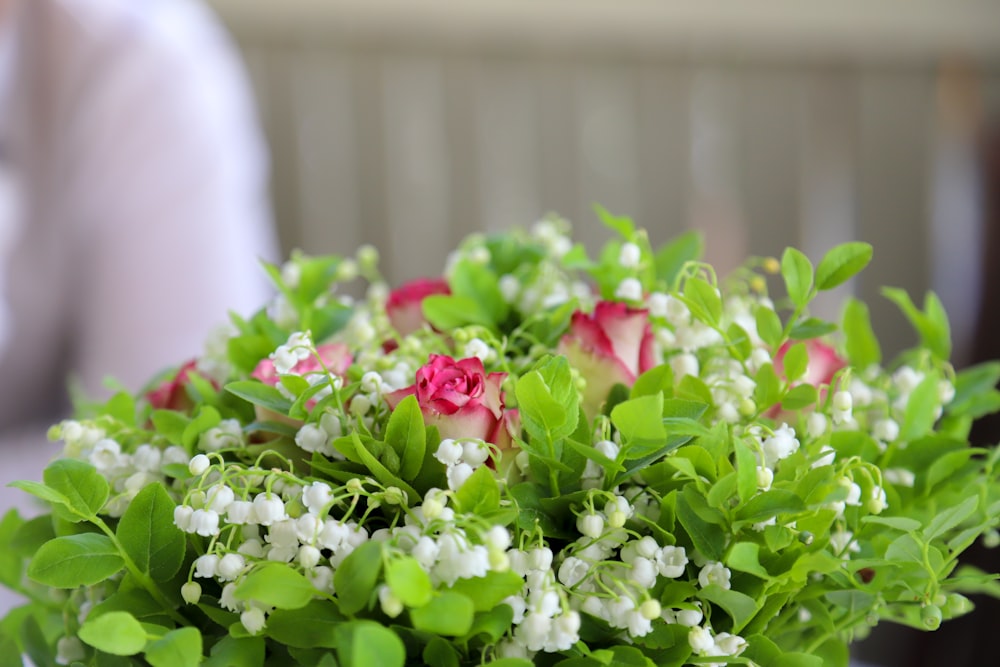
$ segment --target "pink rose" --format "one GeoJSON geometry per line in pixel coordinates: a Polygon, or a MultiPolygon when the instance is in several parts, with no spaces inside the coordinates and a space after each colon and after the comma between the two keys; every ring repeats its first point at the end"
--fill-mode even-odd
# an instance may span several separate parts
{"type": "MultiPolygon", "coordinates": [[[[340,343],[332,343],[317,346],[317,351],[323,362],[322,366],[314,354],[300,361],[292,368],[292,373],[301,376],[324,372],[323,364],[330,372],[336,375],[343,375],[351,365],[353,359],[347,346],[340,343]]],[[[270,386],[277,386],[279,382],[279,376],[270,358],[264,358],[258,364],[250,376],[270,386]]]]}
{"type": "Polygon", "coordinates": [[[192,359],[181,366],[172,378],[164,381],[156,388],[146,393],[145,398],[154,409],[163,409],[185,412],[193,408],[193,403],[185,391],[189,381],[189,374],[196,370],[196,360],[192,359]]]}
{"type": "Polygon", "coordinates": [[[437,427],[442,438],[478,438],[504,449],[510,449],[519,421],[516,411],[504,409],[504,395],[500,387],[507,373],[486,373],[481,360],[476,357],[458,360],[442,355],[431,355],[429,362],[417,371],[415,384],[386,395],[386,400],[391,408],[395,408],[406,396],[415,395],[427,425],[437,427]]]}
{"type": "Polygon", "coordinates": [[[386,304],[386,311],[391,324],[400,336],[405,336],[420,329],[425,322],[422,310],[422,303],[425,298],[432,295],[447,295],[451,293],[447,282],[440,278],[436,279],[421,278],[409,282],[392,291],[389,295],[386,304]]]}
{"type": "MultiPolygon", "coordinates": [[[[847,365],[845,360],[841,359],[833,348],[815,339],[804,341],[809,360],[806,371],[799,381],[817,386],[830,384],[835,374],[847,365]]],[[[789,340],[780,347],[774,359],[774,368],[779,377],[784,377],[783,358],[793,343],[789,340]]]]}
{"type": "Polygon", "coordinates": [[[583,399],[584,411],[591,417],[597,414],[613,386],[619,383],[630,387],[639,375],[658,364],[647,310],[631,308],[620,302],[600,301],[591,314],[578,311],[573,315],[568,333],[559,341],[558,352],[565,355],[586,381],[583,399]]]}

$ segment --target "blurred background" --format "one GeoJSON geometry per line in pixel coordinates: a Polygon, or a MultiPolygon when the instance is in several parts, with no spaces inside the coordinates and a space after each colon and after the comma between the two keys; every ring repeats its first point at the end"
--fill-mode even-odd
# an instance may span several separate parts
{"type": "Polygon", "coordinates": [[[834,243],[858,238],[875,244],[875,261],[854,287],[873,307],[873,322],[891,352],[914,341],[901,317],[877,295],[880,285],[904,286],[918,298],[930,287],[938,291],[953,318],[959,362],[967,358],[975,320],[983,239],[979,155],[987,128],[1000,122],[1000,3],[944,0],[694,2],[687,0],[479,0],[471,3],[448,0],[210,0],[243,49],[272,148],[274,205],[283,247],[350,254],[361,242],[379,246],[389,277],[398,281],[438,271],[448,250],[467,233],[530,224],[550,210],[566,216],[591,247],[608,237],[591,210],[595,201],[648,227],[655,244],[687,229],[700,229],[707,237],[708,259],[725,271],[750,254],[779,254],[787,244],[800,246],[815,260],[834,243]]]}

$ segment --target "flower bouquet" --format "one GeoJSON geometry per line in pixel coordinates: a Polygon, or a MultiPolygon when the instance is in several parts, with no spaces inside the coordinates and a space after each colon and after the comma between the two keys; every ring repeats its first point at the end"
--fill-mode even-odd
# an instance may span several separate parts
{"type": "Polygon", "coordinates": [[[934,294],[918,309],[901,290],[884,290],[914,324],[921,344],[885,365],[864,304],[848,298],[839,324],[811,317],[810,300],[848,280],[869,262],[873,249],[862,242],[837,246],[815,265],[800,251],[751,261],[723,282],[700,258],[701,240],[691,233],[656,251],[631,221],[599,211],[616,236],[595,259],[569,239],[567,222],[550,217],[528,231],[469,238],[451,255],[441,279],[415,281],[390,292],[377,271],[377,251],[364,247],[354,258],[293,256],[284,266],[265,266],[280,293],[268,307],[215,333],[201,357],[160,378],[138,396],[122,392],[50,430],[65,449],[37,481],[15,483],[49,505],[52,513],[25,521],[12,510],[0,523],[0,580],[31,599],[0,622],[0,665],[27,654],[36,665],[381,666],[538,665],[847,665],[849,644],[882,619],[930,630],[972,608],[964,593],[995,590],[994,577],[957,564],[960,553],[979,539],[1000,543],[997,451],[971,448],[966,439],[973,419],[1000,406],[998,363],[954,372],[947,319],[934,294]],[[344,295],[348,282],[367,281],[363,299],[344,295]]]}

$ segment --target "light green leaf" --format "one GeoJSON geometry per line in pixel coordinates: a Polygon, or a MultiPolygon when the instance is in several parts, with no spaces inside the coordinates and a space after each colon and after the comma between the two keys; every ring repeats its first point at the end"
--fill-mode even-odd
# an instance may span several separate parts
{"type": "Polygon", "coordinates": [[[447,331],[468,325],[480,325],[491,329],[495,327],[494,319],[491,313],[475,299],[466,296],[448,295],[431,295],[422,300],[421,305],[425,319],[438,330],[447,331]]]}
{"type": "Polygon", "coordinates": [[[781,400],[782,407],[787,410],[799,410],[805,407],[814,405],[817,403],[819,395],[815,386],[810,384],[800,384],[790,389],[781,400]]]}
{"type": "Polygon", "coordinates": [[[115,655],[126,656],[138,654],[146,646],[147,638],[146,632],[138,620],[128,612],[116,611],[104,614],[92,619],[88,619],[80,628],[78,634],[82,641],[101,651],[115,655]]]}
{"type": "Polygon", "coordinates": [[[335,571],[334,584],[341,610],[346,614],[355,614],[367,606],[374,590],[382,567],[382,544],[368,540],[353,551],[335,571]]]}
{"type": "Polygon", "coordinates": [[[938,375],[933,372],[928,372],[924,378],[910,394],[904,410],[904,418],[900,430],[899,438],[904,441],[912,441],[927,435],[932,430],[936,417],[936,409],[939,405],[938,388],[938,375]]]}
{"type": "Polygon", "coordinates": [[[724,589],[715,584],[711,584],[699,591],[699,597],[716,604],[728,613],[733,620],[734,632],[738,632],[754,615],[757,610],[757,605],[755,600],[749,596],[736,590],[724,589]]]}
{"type": "Polygon", "coordinates": [[[929,348],[936,358],[945,362],[950,358],[951,348],[950,327],[945,313],[938,298],[932,293],[928,292],[925,298],[925,307],[924,312],[918,309],[904,290],[886,287],[882,289],[882,294],[897,305],[918,333],[924,345],[929,348]]]}
{"type": "Polygon", "coordinates": [[[178,571],[183,563],[186,541],[183,533],[172,523],[175,504],[161,484],[155,483],[147,486],[131,501],[117,528],[117,536],[125,551],[138,567],[155,581],[162,582],[170,580],[178,571]]]}
{"type": "Polygon", "coordinates": [[[232,382],[224,386],[226,391],[251,403],[284,415],[287,415],[292,405],[292,401],[282,395],[278,389],[258,381],[251,380],[232,382]]]}
{"type": "Polygon", "coordinates": [[[336,628],[347,620],[330,601],[313,600],[307,606],[293,610],[276,610],[268,616],[265,632],[270,638],[282,644],[298,648],[336,648],[336,628]]]}
{"type": "Polygon", "coordinates": [[[865,268],[872,258],[873,250],[871,244],[860,242],[850,242],[839,245],[828,251],[818,265],[816,273],[816,288],[821,291],[832,289],[845,282],[865,268]]]}
{"type": "Polygon", "coordinates": [[[386,428],[385,439],[386,444],[393,448],[401,460],[399,474],[401,478],[407,481],[412,481],[419,473],[424,460],[426,445],[426,430],[420,408],[415,396],[407,396],[393,410],[386,428]]]}
{"type": "Polygon", "coordinates": [[[722,316],[722,302],[717,288],[700,278],[691,278],[686,281],[683,295],[683,299],[693,315],[698,319],[711,326],[718,326],[722,316]]]}
{"type": "Polygon", "coordinates": [[[66,498],[68,508],[81,519],[90,519],[95,517],[107,501],[110,490],[107,481],[91,465],[79,460],[66,458],[53,461],[43,472],[43,479],[46,485],[66,498]]]}
{"type": "Polygon", "coordinates": [[[765,408],[774,405],[779,399],[781,395],[781,382],[776,373],[772,364],[766,362],[758,371],[755,378],[754,398],[759,408],[765,408]]]}
{"type": "Polygon", "coordinates": [[[406,659],[406,649],[398,634],[392,630],[372,621],[362,620],[343,624],[337,628],[337,654],[341,667],[403,667],[406,659]]]}
{"type": "Polygon", "coordinates": [[[489,315],[491,320],[495,323],[503,322],[508,315],[509,307],[504,299],[499,286],[498,278],[488,267],[476,264],[465,259],[456,263],[452,268],[448,281],[453,295],[472,299],[489,315]]]}
{"type": "MultiPolygon", "coordinates": [[[[524,375],[518,380],[515,390],[519,409],[525,429],[531,437],[541,443],[550,443],[568,436],[575,430],[579,416],[575,406],[566,405],[557,399],[539,370],[533,370],[524,375]]],[[[565,364],[566,360],[562,356],[558,358],[565,364]]],[[[569,373],[567,363],[565,372],[569,373]]]]}
{"type": "Polygon", "coordinates": [[[150,418],[158,434],[163,435],[172,445],[182,446],[184,431],[191,420],[179,412],[171,410],[154,410],[151,414],[150,418]]]}
{"type": "Polygon", "coordinates": [[[872,329],[868,307],[862,302],[850,296],[846,301],[842,318],[842,325],[845,337],[845,347],[848,359],[852,365],[859,369],[863,369],[880,362],[882,357],[880,345],[872,329]]]}
{"type": "Polygon", "coordinates": [[[798,307],[804,307],[809,301],[813,285],[813,267],[808,258],[801,252],[794,248],[789,247],[784,251],[781,261],[781,271],[789,297],[793,304],[798,307]]]}
{"type": "Polygon", "coordinates": [[[461,636],[467,634],[472,626],[475,607],[473,601],[467,596],[453,592],[444,592],[432,599],[430,603],[418,609],[411,610],[410,615],[414,628],[422,631],[445,636],[461,636]]]}
{"type": "Polygon", "coordinates": [[[500,492],[494,472],[486,465],[479,466],[475,471],[455,493],[454,500],[460,512],[473,514],[484,515],[499,508],[500,492]]]}
{"type": "Polygon", "coordinates": [[[924,530],[924,537],[929,541],[938,537],[957,526],[973,514],[978,507],[980,496],[973,494],[957,505],[938,512],[924,530]]]}
{"type": "Polygon", "coordinates": [[[922,524],[917,520],[905,517],[873,516],[862,516],[862,523],[876,524],[905,532],[909,532],[921,529],[922,524]]]}
{"type": "Polygon", "coordinates": [[[794,382],[803,376],[808,366],[809,360],[809,356],[805,344],[800,342],[792,345],[788,348],[782,360],[785,376],[788,382],[794,382]]]}
{"type": "Polygon", "coordinates": [[[759,557],[760,544],[748,542],[738,542],[732,546],[726,559],[726,563],[731,569],[748,573],[769,581],[771,577],[765,568],[760,564],[759,557]]]}
{"type": "Polygon", "coordinates": [[[117,549],[108,537],[94,533],[84,533],[70,536],[58,537],[44,544],[35,555],[28,568],[28,576],[39,583],[56,588],[74,588],[84,585],[95,585],[122,570],[124,563],[117,549]]]}
{"type": "Polygon", "coordinates": [[[780,319],[775,311],[771,308],[761,305],[757,305],[755,315],[756,325],[760,338],[771,347],[777,349],[782,339],[783,330],[780,319]]]}
{"type": "Polygon", "coordinates": [[[737,476],[737,490],[741,502],[745,503],[754,496],[758,488],[756,471],[757,465],[756,458],[753,453],[743,440],[739,438],[733,438],[733,444],[735,452],[737,476]]]}
{"type": "Polygon", "coordinates": [[[462,594],[472,600],[475,611],[480,612],[492,609],[498,605],[506,598],[519,592],[524,586],[524,579],[511,570],[505,572],[491,571],[484,577],[465,579],[458,579],[451,587],[451,591],[462,594]]]}
{"type": "Polygon", "coordinates": [[[255,601],[281,609],[296,609],[306,606],[318,592],[305,576],[283,563],[264,563],[256,566],[238,583],[234,592],[234,597],[240,600],[255,601]]]}
{"type": "MultiPolygon", "coordinates": [[[[430,602],[433,592],[433,587],[428,574],[413,557],[402,557],[390,561],[386,567],[385,579],[393,594],[407,607],[421,607],[430,602]]],[[[482,465],[480,469],[487,468],[482,465]]]]}
{"type": "Polygon", "coordinates": [[[662,392],[624,401],[615,406],[611,412],[611,421],[621,434],[625,444],[626,458],[638,458],[664,445],[667,435],[662,418],[664,399],[662,392]]]}
{"type": "Polygon", "coordinates": [[[655,254],[654,261],[656,272],[656,277],[667,285],[672,286],[676,278],[686,263],[700,260],[703,254],[704,242],[702,235],[696,231],[688,231],[675,238],[673,241],[657,250],[655,254]]]}
{"type": "Polygon", "coordinates": [[[17,488],[51,504],[56,505],[69,506],[69,499],[65,496],[44,484],[38,482],[27,480],[18,480],[7,485],[10,487],[17,488]]]}
{"type": "Polygon", "coordinates": [[[169,632],[159,639],[149,642],[145,649],[145,659],[154,667],[194,667],[202,663],[202,637],[200,631],[194,627],[183,627],[169,632]]]}

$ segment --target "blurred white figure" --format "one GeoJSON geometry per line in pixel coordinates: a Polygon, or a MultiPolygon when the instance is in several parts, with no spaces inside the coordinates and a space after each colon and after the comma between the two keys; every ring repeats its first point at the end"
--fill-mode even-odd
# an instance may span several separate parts
{"type": "MultiPolygon", "coordinates": [[[[136,390],[156,371],[199,354],[205,334],[232,309],[244,313],[263,303],[268,291],[256,258],[273,256],[274,244],[266,196],[266,151],[255,118],[250,90],[228,39],[202,4],[191,0],[0,0],[0,462],[0,488],[13,478],[38,478],[43,463],[57,448],[39,446],[46,424],[66,410],[66,378],[74,375],[86,391],[98,394],[107,375],[136,390]]],[[[3,489],[0,506],[7,507],[21,493],[3,489]]]]}

